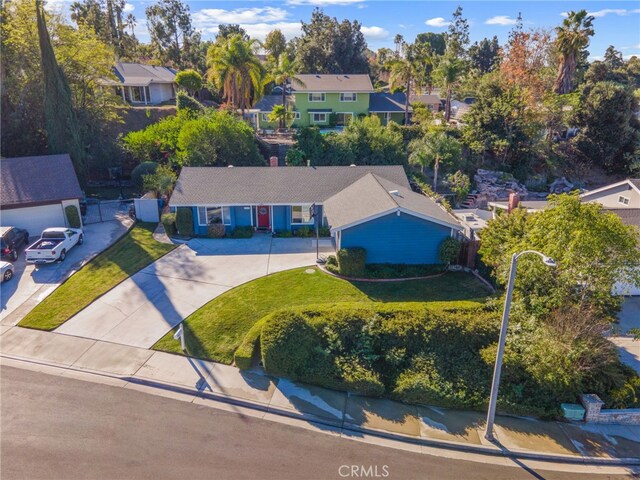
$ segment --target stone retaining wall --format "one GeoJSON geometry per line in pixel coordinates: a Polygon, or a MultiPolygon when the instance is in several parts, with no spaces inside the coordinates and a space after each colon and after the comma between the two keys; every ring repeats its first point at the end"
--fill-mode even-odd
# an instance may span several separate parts
{"type": "Polygon", "coordinates": [[[585,394],[581,396],[581,402],[585,409],[585,422],[589,423],[612,424],[635,425],[640,425],[640,409],[609,409],[601,410],[604,403],[596,394],[585,394]]]}

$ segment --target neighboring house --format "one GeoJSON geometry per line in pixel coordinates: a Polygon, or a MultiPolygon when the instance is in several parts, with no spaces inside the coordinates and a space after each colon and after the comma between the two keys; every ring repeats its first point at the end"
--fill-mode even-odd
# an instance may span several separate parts
{"type": "MultiPolygon", "coordinates": [[[[289,104],[296,113],[296,118],[292,126],[299,127],[314,125],[322,127],[329,127],[331,123],[331,115],[335,113],[335,122],[337,126],[346,126],[353,117],[369,114],[370,96],[374,91],[370,78],[367,74],[341,75],[325,74],[321,75],[311,74],[298,75],[292,82],[289,104]]],[[[268,116],[275,105],[282,104],[281,95],[277,96],[268,95],[248,111],[249,119],[256,128],[271,129],[278,127],[277,122],[268,122],[268,116]]]]}
{"type": "Polygon", "coordinates": [[[39,235],[46,228],[68,226],[64,208],[69,205],[75,206],[80,214],[79,201],[83,196],[70,158],[68,154],[28,157],[8,158],[0,160],[0,224],[4,226],[14,226],[26,229],[32,235],[39,235]]]}
{"type": "Polygon", "coordinates": [[[488,221],[493,218],[493,213],[489,211],[480,209],[454,209],[453,212],[464,228],[464,236],[470,240],[479,240],[481,231],[486,227],[488,221]]]}
{"type": "Polygon", "coordinates": [[[329,166],[321,167],[183,167],[170,201],[170,207],[190,207],[193,212],[195,233],[206,236],[209,223],[223,223],[230,230],[240,226],[251,226],[255,229],[270,232],[294,231],[303,227],[314,229],[316,224],[329,227],[338,248],[359,246],[366,249],[368,263],[437,263],[438,248],[443,239],[456,234],[462,228],[455,218],[430,198],[411,191],[403,166],[329,166]],[[314,219],[312,211],[318,212],[314,219]]]}
{"type": "Polygon", "coordinates": [[[106,79],[102,81],[102,85],[113,89],[114,94],[122,97],[123,101],[133,105],[155,105],[175,99],[177,88],[175,81],[176,71],[170,68],[133,63],[117,63],[113,70],[117,80],[106,79]]]}
{"type": "Polygon", "coordinates": [[[411,103],[420,103],[425,104],[427,108],[433,112],[439,112],[441,105],[441,101],[439,95],[435,94],[411,94],[410,99],[411,103]]]}
{"type": "MultiPolygon", "coordinates": [[[[369,113],[379,116],[383,125],[387,125],[391,121],[400,124],[404,124],[406,94],[402,92],[393,93],[377,92],[370,95],[370,100],[369,113]]],[[[413,109],[409,105],[409,113],[413,113],[413,109]]]]}

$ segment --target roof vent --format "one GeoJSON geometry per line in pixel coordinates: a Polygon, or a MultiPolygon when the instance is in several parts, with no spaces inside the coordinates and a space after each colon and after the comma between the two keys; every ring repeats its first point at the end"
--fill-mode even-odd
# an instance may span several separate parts
{"type": "Polygon", "coordinates": [[[232,165],[228,165],[228,168],[232,168],[235,166],[232,165]]]}
{"type": "Polygon", "coordinates": [[[390,190],[388,193],[392,195],[399,196],[399,190],[390,190]]]}
{"type": "Polygon", "coordinates": [[[356,167],[356,165],[354,164],[350,164],[350,167],[356,167]]]}

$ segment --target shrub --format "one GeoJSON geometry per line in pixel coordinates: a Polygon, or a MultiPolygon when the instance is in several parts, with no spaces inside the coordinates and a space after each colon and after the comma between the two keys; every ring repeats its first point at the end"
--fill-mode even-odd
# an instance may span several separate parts
{"type": "Polygon", "coordinates": [[[78,208],[74,205],[69,205],[65,207],[65,212],[66,218],[68,223],[71,228],[81,228],[81,222],[79,213],[78,208]]]}
{"type": "Polygon", "coordinates": [[[208,225],[207,230],[208,236],[211,238],[222,238],[224,237],[226,232],[224,224],[220,223],[213,223],[208,225]]]}
{"type": "Polygon", "coordinates": [[[176,234],[176,213],[167,213],[162,215],[161,220],[165,230],[165,232],[168,236],[172,236],[176,234]]]}
{"type": "Polygon", "coordinates": [[[295,230],[295,236],[304,238],[313,236],[314,235],[314,231],[309,227],[304,226],[295,230]]]}
{"type": "Polygon", "coordinates": [[[287,166],[301,166],[305,164],[304,153],[300,150],[296,148],[292,148],[287,151],[286,155],[285,160],[287,166]]]}
{"type": "Polygon", "coordinates": [[[325,226],[321,226],[320,228],[319,226],[319,236],[322,237],[330,237],[331,235],[330,228],[325,226]]]}
{"type": "Polygon", "coordinates": [[[234,353],[234,362],[237,368],[244,370],[250,368],[256,349],[259,345],[260,336],[267,317],[264,317],[255,323],[246,334],[241,344],[234,353]]]}
{"type": "Polygon", "coordinates": [[[146,161],[141,163],[132,170],[131,176],[131,180],[133,185],[140,191],[142,191],[144,187],[144,177],[147,175],[154,174],[160,165],[156,162],[150,161],[146,161]]]}
{"type": "Polygon", "coordinates": [[[253,235],[253,228],[250,226],[239,226],[234,229],[229,236],[232,238],[251,238],[253,235]]]}
{"type": "Polygon", "coordinates": [[[337,267],[338,265],[337,259],[335,255],[330,255],[327,257],[326,264],[326,265],[335,266],[337,267]]]}
{"type": "Polygon", "coordinates": [[[337,253],[337,259],[340,273],[346,276],[357,277],[364,274],[366,259],[366,249],[359,247],[353,247],[347,248],[340,249],[337,253]]]}
{"type": "Polygon", "coordinates": [[[185,89],[188,93],[192,95],[196,92],[202,88],[203,80],[201,76],[197,71],[190,69],[186,69],[177,73],[175,77],[175,81],[178,86],[185,89]]]}
{"type": "Polygon", "coordinates": [[[181,91],[177,93],[176,100],[176,107],[178,111],[188,111],[192,113],[196,113],[200,112],[204,110],[204,106],[199,102],[195,99],[184,92],[181,91]]]}
{"type": "Polygon", "coordinates": [[[285,230],[277,232],[276,233],[276,237],[281,238],[290,238],[293,236],[293,232],[289,230],[285,230]]]}
{"type": "Polygon", "coordinates": [[[175,222],[178,233],[183,236],[192,236],[194,232],[193,229],[193,213],[191,207],[178,207],[176,213],[176,222],[175,222]]]}
{"type": "Polygon", "coordinates": [[[461,247],[461,242],[455,238],[449,237],[442,241],[439,247],[438,251],[438,255],[439,259],[442,263],[449,264],[455,263],[457,262],[461,247]]]}

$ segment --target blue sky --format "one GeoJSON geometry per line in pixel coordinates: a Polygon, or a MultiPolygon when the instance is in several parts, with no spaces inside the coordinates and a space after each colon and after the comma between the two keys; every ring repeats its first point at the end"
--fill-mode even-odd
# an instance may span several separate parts
{"type": "MultiPolygon", "coordinates": [[[[319,5],[328,15],[343,19],[356,19],[361,23],[370,48],[374,50],[386,46],[392,48],[394,35],[400,32],[408,41],[412,41],[418,33],[427,31],[440,32],[445,31],[452,13],[459,3],[463,8],[464,15],[470,22],[470,32],[472,41],[497,35],[501,42],[505,41],[518,13],[522,12],[526,27],[551,29],[562,21],[564,12],[585,8],[596,17],[594,24],[596,33],[589,49],[592,59],[601,57],[608,45],[612,44],[627,56],[640,55],[640,1],[537,1],[533,2],[499,1],[407,1],[375,0],[290,0],[268,1],[261,0],[245,1],[186,0],[190,7],[195,26],[202,31],[204,38],[213,38],[219,23],[240,23],[252,36],[262,40],[271,29],[280,28],[288,39],[300,33],[300,20],[308,21],[314,8],[319,5]]],[[[142,41],[148,39],[144,17],[144,7],[155,2],[130,0],[126,8],[134,14],[138,20],[137,33],[142,41]]],[[[50,0],[56,4],[66,4],[66,0],[50,0]]]]}

